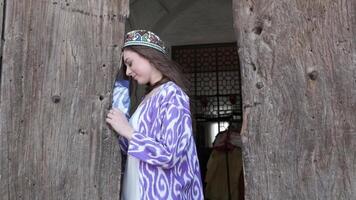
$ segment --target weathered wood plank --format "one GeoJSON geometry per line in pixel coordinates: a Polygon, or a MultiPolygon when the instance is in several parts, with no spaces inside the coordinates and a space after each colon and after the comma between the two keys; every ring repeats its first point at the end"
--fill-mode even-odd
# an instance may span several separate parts
{"type": "Polygon", "coordinates": [[[23,1],[7,1],[6,12],[6,27],[1,88],[1,104],[0,141],[1,147],[0,168],[0,199],[119,199],[120,157],[116,139],[109,129],[105,122],[106,111],[110,107],[112,86],[120,61],[121,47],[123,39],[125,18],[128,14],[128,0],[95,0],[58,1],[29,0],[23,1]]]}
{"type": "Polygon", "coordinates": [[[234,25],[238,41],[242,72],[244,120],[242,135],[244,147],[244,155],[246,200],[269,199],[305,199],[340,200],[356,199],[356,36],[356,2],[352,0],[333,1],[329,0],[323,1],[302,0],[298,1],[282,1],[250,0],[244,1],[234,0],[233,10],[234,14],[234,25]]]}

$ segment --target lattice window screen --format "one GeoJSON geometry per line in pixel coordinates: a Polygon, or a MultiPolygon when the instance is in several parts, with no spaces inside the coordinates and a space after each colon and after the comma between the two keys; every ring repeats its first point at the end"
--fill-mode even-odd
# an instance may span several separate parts
{"type": "MultiPolygon", "coordinates": [[[[191,83],[191,87],[190,94],[193,98],[193,113],[197,123],[209,121],[210,122],[241,122],[242,118],[240,82],[240,71],[236,43],[226,43],[222,44],[199,45],[177,46],[172,47],[172,58],[182,66],[183,72],[191,83]]],[[[223,128],[223,123],[219,124],[219,129],[223,128]]]]}

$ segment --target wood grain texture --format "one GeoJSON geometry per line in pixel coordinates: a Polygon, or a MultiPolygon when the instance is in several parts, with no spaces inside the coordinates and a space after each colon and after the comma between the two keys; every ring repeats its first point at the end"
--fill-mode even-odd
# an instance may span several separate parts
{"type": "Polygon", "coordinates": [[[242,136],[244,151],[245,187],[247,200],[269,199],[273,200],[298,199],[343,200],[356,199],[356,36],[356,2],[352,0],[333,1],[329,0],[322,1],[302,0],[298,1],[234,0],[233,7],[235,32],[238,40],[238,48],[242,72],[242,89],[244,117],[242,136]]]}
{"type": "Polygon", "coordinates": [[[0,200],[23,199],[29,200],[58,199],[118,199],[120,186],[120,153],[116,138],[105,122],[106,113],[111,104],[112,89],[114,78],[120,64],[120,57],[123,40],[125,19],[128,15],[128,0],[54,0],[50,1],[40,0],[6,0],[5,35],[1,80],[0,125],[0,200]]]}

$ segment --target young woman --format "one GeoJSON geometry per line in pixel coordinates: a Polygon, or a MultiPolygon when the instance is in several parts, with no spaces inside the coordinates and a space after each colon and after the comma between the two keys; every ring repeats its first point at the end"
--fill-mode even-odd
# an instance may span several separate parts
{"type": "Polygon", "coordinates": [[[177,199],[198,200],[203,199],[202,185],[196,148],[192,132],[192,123],[189,105],[189,98],[185,92],[184,82],[176,63],[170,60],[166,54],[164,45],[160,38],[152,32],[143,30],[138,30],[127,33],[123,49],[123,60],[126,67],[126,74],[140,84],[147,84],[149,88],[147,93],[141,103],[128,122],[124,113],[117,109],[110,110],[106,120],[119,135],[121,148],[128,154],[124,177],[122,196],[123,200],[148,199],[177,199]]]}

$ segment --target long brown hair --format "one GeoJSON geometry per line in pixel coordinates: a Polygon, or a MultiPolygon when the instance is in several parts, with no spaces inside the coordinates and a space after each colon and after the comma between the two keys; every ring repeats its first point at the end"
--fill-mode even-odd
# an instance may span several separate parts
{"type": "MultiPolygon", "coordinates": [[[[166,82],[168,82],[163,80],[166,80],[171,81],[178,85],[182,90],[188,94],[188,86],[189,82],[187,80],[183,75],[180,69],[180,65],[172,60],[165,54],[161,52],[150,47],[142,46],[128,46],[123,49],[132,51],[138,54],[149,61],[154,67],[162,73],[163,77],[162,81],[159,82],[157,86],[166,82]]],[[[127,68],[123,67],[121,68],[125,69],[127,68]]]]}

